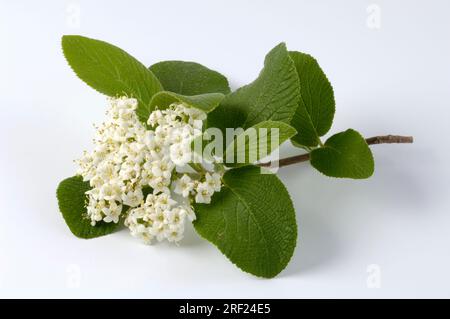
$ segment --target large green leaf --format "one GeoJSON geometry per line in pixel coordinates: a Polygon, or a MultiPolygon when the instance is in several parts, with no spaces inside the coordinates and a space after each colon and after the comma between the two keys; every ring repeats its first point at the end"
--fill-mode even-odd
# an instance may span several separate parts
{"type": "Polygon", "coordinates": [[[87,216],[85,204],[87,199],[86,193],[90,188],[89,183],[83,181],[81,176],[73,176],[62,181],[57,188],[57,196],[59,208],[68,227],[75,236],[86,239],[93,238],[109,234],[117,230],[120,224],[99,222],[94,226],[91,225],[90,220],[87,216]]]}
{"type": "Polygon", "coordinates": [[[227,166],[232,166],[236,167],[251,164],[269,155],[284,142],[296,134],[296,130],[286,123],[277,121],[263,121],[249,128],[235,138],[233,142],[226,149],[224,157],[224,161],[227,166]],[[274,140],[272,144],[272,139],[274,140]]]}
{"type": "Polygon", "coordinates": [[[289,123],[294,115],[300,100],[300,92],[299,79],[293,62],[289,55],[284,43],[281,43],[269,52],[265,59],[264,67],[256,80],[249,84],[228,95],[216,109],[208,116],[208,126],[220,128],[224,133],[226,128],[232,128],[241,127],[245,129],[266,120],[279,121],[289,123]]]}
{"type": "Polygon", "coordinates": [[[146,122],[150,113],[149,104],[151,99],[154,94],[162,90],[161,84],[151,71],[133,57],[121,49],[115,46],[105,42],[75,35],[67,35],[62,37],[62,45],[64,54],[69,64],[77,75],[81,79],[94,89],[109,96],[120,96],[124,95],[138,99],[139,104],[137,111],[140,120],[146,122]]]}
{"type": "Polygon", "coordinates": [[[290,51],[290,56],[294,62],[300,81],[301,99],[296,112],[290,124],[297,129],[298,133],[292,140],[296,145],[311,146],[316,146],[319,142],[319,137],[325,135],[331,127],[335,111],[335,103],[333,90],[331,85],[326,76],[315,59],[310,55],[294,51],[290,51]]]}
{"type": "Polygon", "coordinates": [[[221,93],[209,93],[198,95],[188,96],[166,91],[161,91],[154,95],[150,103],[150,107],[152,110],[156,108],[160,109],[164,109],[171,105],[172,103],[177,102],[181,102],[185,104],[190,107],[198,109],[208,113],[215,109],[223,99],[225,96],[221,93]]]}
{"type": "Polygon", "coordinates": [[[208,93],[217,93],[228,94],[230,91],[228,81],[223,75],[200,64],[192,62],[178,61],[164,61],[155,64],[150,67],[150,69],[160,81],[165,89],[165,90],[184,95],[198,95],[208,93]]]}
{"type": "Polygon", "coordinates": [[[324,174],[331,177],[351,178],[356,179],[362,179],[370,177],[374,171],[374,161],[372,153],[365,139],[356,131],[352,129],[347,130],[336,134],[330,137],[325,143],[324,147],[318,148],[311,152],[311,165],[324,174]]]}
{"type": "Polygon", "coordinates": [[[235,264],[241,269],[254,275],[269,278],[274,277],[285,268],[292,256],[296,245],[297,233],[297,228],[294,208],[287,190],[278,178],[272,174],[261,174],[260,169],[252,165],[227,171],[223,178],[224,185],[222,190],[214,195],[210,204],[195,204],[197,218],[194,224],[196,230],[200,235],[214,244],[235,264]]]}

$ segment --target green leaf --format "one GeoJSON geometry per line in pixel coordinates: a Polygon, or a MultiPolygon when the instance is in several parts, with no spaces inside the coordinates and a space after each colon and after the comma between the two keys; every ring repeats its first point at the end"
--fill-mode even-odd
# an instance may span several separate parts
{"type": "Polygon", "coordinates": [[[184,95],[198,95],[208,93],[219,93],[228,94],[230,91],[229,85],[227,79],[223,75],[200,64],[192,62],[176,61],[165,61],[154,64],[149,68],[161,82],[165,90],[184,95]]]}
{"type": "Polygon", "coordinates": [[[89,182],[83,182],[82,177],[80,176],[73,176],[62,181],[57,188],[57,196],[59,208],[68,227],[75,236],[86,239],[98,237],[109,234],[117,230],[120,224],[99,222],[94,226],[90,225],[90,220],[87,216],[85,204],[87,197],[85,193],[90,189],[89,182]]]}
{"type": "Polygon", "coordinates": [[[243,87],[225,97],[220,106],[210,113],[208,120],[208,126],[220,128],[224,133],[226,128],[232,128],[241,127],[245,129],[266,120],[279,121],[289,123],[294,115],[300,99],[300,92],[299,79],[293,62],[289,55],[284,43],[281,43],[269,52],[265,58],[264,67],[257,79],[250,84],[243,87]]]}
{"type": "Polygon", "coordinates": [[[254,163],[269,155],[283,143],[297,133],[295,129],[289,125],[283,122],[273,121],[263,121],[249,128],[235,138],[233,142],[226,149],[224,157],[224,161],[227,165],[236,167],[254,163]]]}
{"type": "Polygon", "coordinates": [[[311,153],[311,165],[324,174],[331,177],[351,178],[356,179],[362,179],[370,177],[374,171],[374,161],[372,153],[365,139],[356,131],[352,129],[349,129],[332,136],[328,139],[323,147],[315,149],[311,153]]]}
{"type": "Polygon", "coordinates": [[[297,233],[297,227],[294,208],[287,190],[278,178],[272,174],[261,174],[260,168],[253,166],[240,167],[226,172],[223,178],[224,185],[222,190],[214,195],[210,204],[195,204],[197,218],[194,224],[196,230],[200,235],[214,244],[235,264],[244,271],[259,276],[269,278],[274,277],[285,268],[292,256],[296,245],[297,233]]]}
{"type": "Polygon", "coordinates": [[[146,122],[150,113],[149,104],[153,95],[163,89],[160,83],[153,73],[137,60],[133,57],[121,49],[108,43],[80,36],[72,35],[67,35],[62,37],[62,46],[64,54],[68,62],[78,77],[90,86],[101,93],[111,96],[121,96],[125,95],[137,99],[139,103],[137,113],[141,121],[146,122]]]}
{"type": "Polygon", "coordinates": [[[290,56],[294,62],[300,81],[300,85],[301,97],[299,105],[290,124],[297,129],[298,133],[293,139],[294,145],[301,145],[310,147],[319,145],[319,137],[325,135],[331,127],[333,121],[335,110],[335,103],[333,90],[331,85],[326,76],[315,59],[310,55],[294,51],[290,51],[290,56]]]}
{"type": "Polygon", "coordinates": [[[218,106],[225,96],[221,93],[209,93],[198,95],[190,96],[186,96],[171,92],[166,91],[162,91],[154,95],[150,103],[150,109],[154,110],[156,107],[160,109],[165,109],[175,102],[181,102],[185,104],[190,107],[198,109],[208,113],[215,109],[218,106]]]}

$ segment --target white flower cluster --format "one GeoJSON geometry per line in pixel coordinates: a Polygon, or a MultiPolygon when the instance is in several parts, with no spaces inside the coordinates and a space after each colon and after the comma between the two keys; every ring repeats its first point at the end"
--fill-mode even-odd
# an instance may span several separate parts
{"type": "Polygon", "coordinates": [[[196,163],[195,170],[190,167],[192,160],[191,143],[194,138],[202,134],[202,126],[207,114],[199,110],[187,107],[180,103],[175,103],[165,110],[154,110],[147,121],[151,129],[147,129],[138,119],[136,113],[137,103],[135,99],[123,97],[109,99],[110,106],[107,112],[107,120],[97,128],[97,134],[94,140],[95,147],[92,153],[85,152],[77,162],[79,166],[78,172],[85,181],[89,181],[92,188],[87,193],[89,200],[87,204],[87,213],[93,226],[100,221],[117,223],[123,218],[132,235],[141,238],[147,243],[151,243],[153,239],[177,242],[183,237],[185,219],[194,220],[195,214],[191,205],[194,201],[198,203],[209,203],[213,194],[221,189],[221,173],[196,163]]]}

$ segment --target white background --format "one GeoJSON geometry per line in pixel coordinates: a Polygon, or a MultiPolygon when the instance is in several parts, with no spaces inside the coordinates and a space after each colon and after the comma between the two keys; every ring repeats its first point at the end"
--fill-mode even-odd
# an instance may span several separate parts
{"type": "MultiPolygon", "coordinates": [[[[356,0],[350,1],[242,1],[167,1],[0,1],[0,117],[0,297],[361,297],[450,297],[449,115],[450,85],[450,3],[446,1],[378,0],[370,7],[371,1],[356,0]],[[197,61],[228,76],[233,88],[254,80],[262,66],[264,55],[279,42],[285,41],[290,49],[308,52],[316,57],[334,86],[337,104],[337,110],[332,133],[352,127],[369,136],[392,133],[414,135],[414,145],[381,145],[373,147],[377,169],[372,179],[361,181],[328,179],[304,164],[282,169],[279,174],[292,195],[299,223],[299,241],[291,263],[277,278],[270,280],[259,279],[240,271],[209,243],[201,240],[190,228],[180,247],[164,244],[145,246],[125,232],[87,241],[75,238],[67,228],[58,210],[55,193],[58,182],[76,171],[72,160],[91,147],[92,123],[102,121],[106,99],[77,79],[65,62],[60,47],[60,37],[64,34],[79,34],[108,41],[123,48],[147,65],[161,60],[176,59],[197,61]],[[366,21],[380,8],[380,29],[366,21]],[[379,270],[380,288],[371,288],[367,283],[379,270]]],[[[286,155],[298,152],[288,145],[282,152],[286,155]]]]}

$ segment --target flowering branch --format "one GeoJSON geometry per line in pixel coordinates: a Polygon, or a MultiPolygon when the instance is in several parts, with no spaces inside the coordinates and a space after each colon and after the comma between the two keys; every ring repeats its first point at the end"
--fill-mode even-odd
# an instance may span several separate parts
{"type": "MultiPolygon", "coordinates": [[[[403,143],[413,143],[413,137],[411,136],[387,135],[383,136],[378,136],[367,138],[366,141],[368,145],[384,144],[403,143]]],[[[263,167],[267,167],[276,166],[281,167],[286,166],[297,163],[305,162],[310,160],[310,153],[303,154],[294,156],[281,159],[279,161],[267,162],[258,164],[258,166],[263,167]]]]}
{"type": "Polygon", "coordinates": [[[62,39],[63,52],[73,71],[89,86],[110,97],[105,121],[97,127],[93,149],[79,158],[77,175],[62,180],[57,189],[58,204],[63,217],[73,234],[81,238],[94,238],[112,233],[124,225],[129,228],[131,235],[149,243],[164,240],[177,243],[182,239],[186,223],[191,222],[201,237],[211,242],[242,270],[263,278],[272,278],[284,269],[293,255],[298,235],[295,209],[288,191],[275,174],[262,174],[260,169],[250,165],[289,139],[301,145],[303,141],[319,141],[318,147],[305,147],[309,153],[258,164],[263,167],[274,166],[281,167],[310,160],[313,167],[328,177],[364,179],[373,175],[375,164],[369,145],[388,143],[413,143],[413,137],[388,135],[365,138],[352,128],[332,135],[323,145],[319,138],[331,128],[335,111],[334,89],[316,60],[308,54],[288,50],[284,43],[277,44],[265,57],[263,69],[255,81],[232,93],[226,77],[197,63],[178,61],[165,61],[154,64],[149,68],[121,49],[106,42],[70,34],[62,39]],[[224,151],[223,128],[234,129],[231,142],[224,151]],[[273,136],[278,136],[277,145],[272,144],[273,136]],[[304,95],[303,103],[298,103],[304,95]]]}

